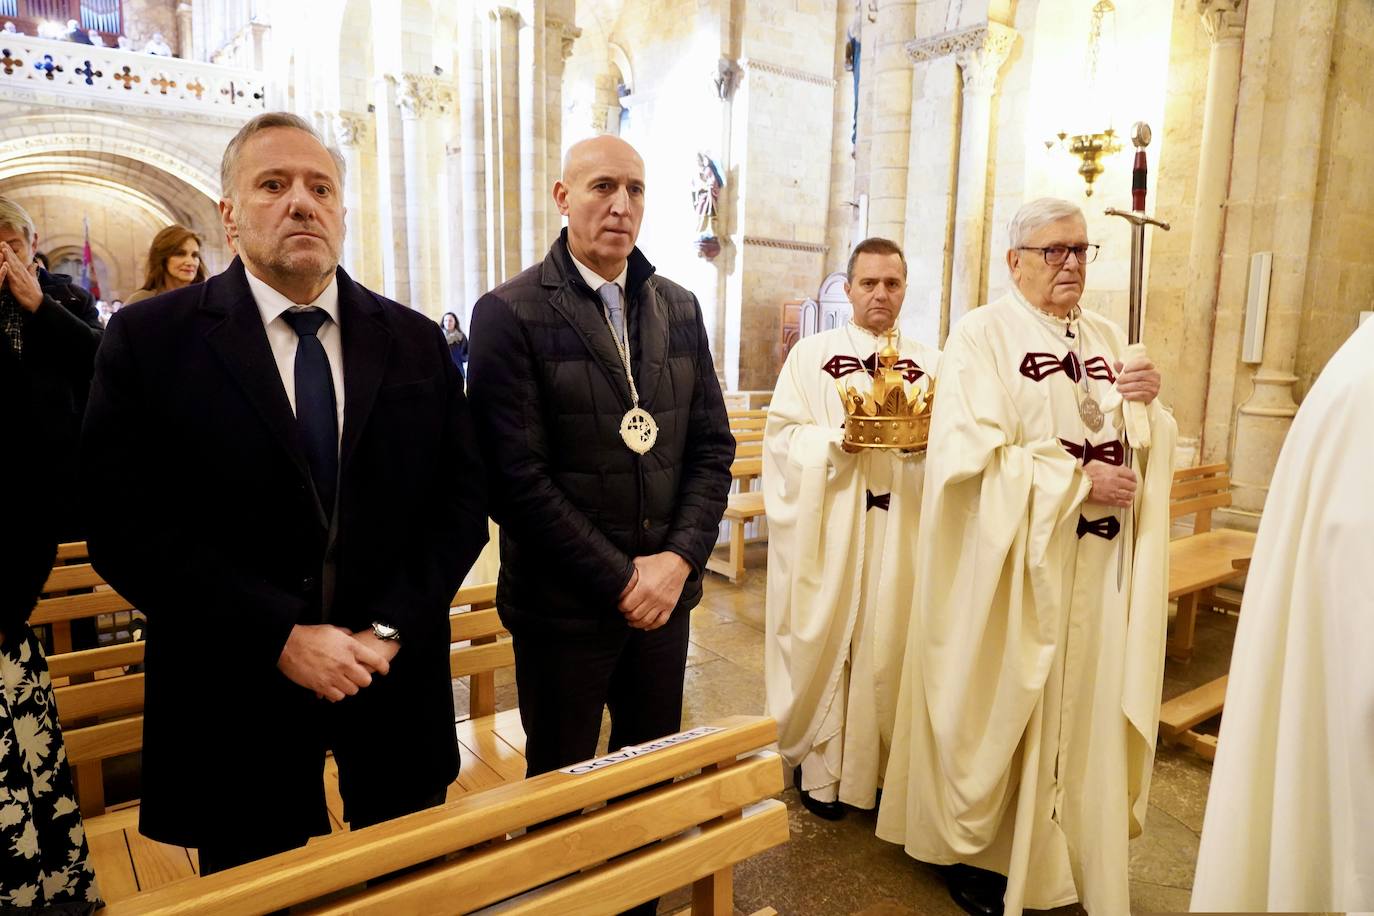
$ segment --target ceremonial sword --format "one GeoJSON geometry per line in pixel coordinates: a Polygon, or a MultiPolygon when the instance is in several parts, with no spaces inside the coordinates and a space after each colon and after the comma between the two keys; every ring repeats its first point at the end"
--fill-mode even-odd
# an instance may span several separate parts
{"type": "MultiPolygon", "coordinates": [[[[1132,241],[1131,246],[1128,325],[1128,346],[1123,357],[1123,366],[1134,359],[1146,356],[1146,349],[1142,342],[1143,308],[1142,286],[1145,228],[1147,224],[1169,232],[1170,224],[1145,214],[1148,171],[1145,149],[1153,136],[1147,122],[1139,121],[1133,126],[1132,139],[1135,150],[1132,174],[1132,208],[1129,212],[1110,207],[1104,211],[1106,215],[1121,217],[1131,224],[1132,241]]],[[[1135,449],[1150,447],[1151,439],[1146,405],[1139,402],[1121,400],[1123,415],[1123,433],[1131,470],[1135,469],[1135,449]]],[[[1122,590],[1125,551],[1133,536],[1134,501],[1125,514],[1124,534],[1118,554],[1117,589],[1122,590]]],[[[1104,402],[1104,409],[1114,405],[1104,402]]]]}

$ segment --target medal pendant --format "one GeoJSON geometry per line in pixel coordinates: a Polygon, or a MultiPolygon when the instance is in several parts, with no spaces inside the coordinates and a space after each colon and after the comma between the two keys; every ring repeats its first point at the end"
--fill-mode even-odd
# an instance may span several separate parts
{"type": "Polygon", "coordinates": [[[1085,395],[1079,402],[1079,411],[1081,419],[1088,428],[1094,432],[1100,431],[1104,424],[1104,416],[1098,402],[1090,395],[1085,395]]]}
{"type": "Polygon", "coordinates": [[[639,407],[634,407],[624,415],[620,427],[621,437],[627,447],[641,456],[651,450],[657,439],[658,429],[656,422],[650,413],[639,407]]]}

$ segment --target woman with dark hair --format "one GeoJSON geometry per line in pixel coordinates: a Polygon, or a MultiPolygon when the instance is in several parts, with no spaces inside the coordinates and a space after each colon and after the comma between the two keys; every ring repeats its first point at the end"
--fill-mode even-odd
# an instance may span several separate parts
{"type": "Polygon", "coordinates": [[[145,271],[145,279],[142,287],[127,298],[125,304],[130,304],[195,283],[202,282],[208,278],[200,256],[201,237],[191,229],[174,223],[159,232],[154,238],[149,249],[145,271]]]}
{"type": "MultiPolygon", "coordinates": [[[[7,493],[5,511],[0,519],[0,678],[0,851],[0,914],[90,914],[100,902],[80,811],[75,799],[71,771],[66,758],[46,660],[28,619],[53,564],[57,542],[55,517],[44,501],[51,489],[41,486],[18,486],[7,493]]],[[[30,480],[43,473],[32,461],[7,449],[0,456],[0,480],[30,480]]],[[[26,410],[0,395],[0,427],[9,432],[32,428],[26,410]]]]}
{"type": "Polygon", "coordinates": [[[469,350],[469,344],[468,339],[462,330],[459,320],[455,313],[445,312],[441,318],[440,324],[449,348],[450,356],[465,379],[469,350]]]}

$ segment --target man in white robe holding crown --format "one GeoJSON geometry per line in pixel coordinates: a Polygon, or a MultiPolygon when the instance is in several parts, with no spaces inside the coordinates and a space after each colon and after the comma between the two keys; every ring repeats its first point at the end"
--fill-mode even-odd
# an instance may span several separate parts
{"type": "Polygon", "coordinates": [[[877,830],[919,860],[942,866],[953,897],[969,913],[984,914],[1051,908],[1079,901],[1093,915],[1129,913],[1128,840],[1142,830],[1155,742],[1167,616],[1168,506],[1176,425],[1156,400],[1161,378],[1147,358],[1124,361],[1127,340],[1114,322],[1078,307],[1093,246],[1080,208],[1064,200],[1042,199],[1022,206],[1010,224],[1011,292],[960,320],[946,344],[930,436],[915,577],[917,600],[905,664],[894,744],[877,830]],[[1123,442],[1121,398],[1145,405],[1151,448],[1123,442]]]}
{"type": "Polygon", "coordinates": [[[855,248],[848,265],[846,290],[854,309],[852,321],[839,328],[801,339],[791,350],[778,378],[765,431],[762,483],[769,527],[765,662],[768,710],[779,722],[779,743],[807,809],[831,821],[844,815],[845,806],[873,809],[891,741],[905,637],[914,591],[914,551],[921,498],[922,455],[914,449],[856,448],[844,445],[845,391],[872,396],[881,370],[880,353],[890,341],[898,351],[890,369],[900,375],[908,406],[931,392],[940,352],[893,330],[906,293],[906,262],[899,246],[885,239],[869,238],[855,248]]]}

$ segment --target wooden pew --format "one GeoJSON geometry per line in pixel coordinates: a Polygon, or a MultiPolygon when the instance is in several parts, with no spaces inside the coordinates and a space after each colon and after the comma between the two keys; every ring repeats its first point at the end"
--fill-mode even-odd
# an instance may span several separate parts
{"type": "Polygon", "coordinates": [[[459,589],[452,603],[453,609],[466,608],[450,616],[450,668],[452,678],[469,677],[470,719],[490,716],[495,713],[495,673],[497,669],[514,666],[513,648],[508,633],[502,626],[495,608],[496,583],[488,583],[459,589]]]}
{"type": "Polygon", "coordinates": [[[760,490],[729,494],[723,518],[729,528],[729,538],[726,555],[722,557],[718,548],[707,560],[706,568],[724,576],[737,585],[742,580],[745,570],[744,552],[745,544],[745,526],[754,519],[765,517],[764,496],[760,490]]]}
{"type": "Polygon", "coordinates": [[[335,914],[459,913],[494,907],[502,913],[539,914],[616,912],[691,884],[694,914],[733,914],[732,868],[737,862],[788,840],[787,812],[783,803],[769,797],[783,790],[782,763],[767,747],[776,737],[775,722],[765,717],[737,716],[684,734],[641,753],[604,766],[574,767],[464,796],[439,807],[353,832],[333,834],[301,848],[209,876],[179,881],[111,903],[103,912],[109,916],[200,914],[247,916],[292,906],[313,916],[335,914]],[[515,835],[537,823],[545,826],[515,835]],[[396,877],[394,871],[417,869],[396,877]]]}
{"type": "Polygon", "coordinates": [[[1192,653],[1196,614],[1199,606],[1208,609],[1227,602],[1219,601],[1214,590],[1216,586],[1243,577],[1243,571],[1236,568],[1232,561],[1248,558],[1252,554],[1255,537],[1253,532],[1224,528],[1212,529],[1212,511],[1231,506],[1230,480],[1225,463],[1175,470],[1171,492],[1170,521],[1191,515],[1195,518],[1193,534],[1171,540],[1169,547],[1169,598],[1178,600],[1178,608],[1167,646],[1168,657],[1186,662],[1192,653]]]}
{"type": "MultiPolygon", "coordinates": [[[[1231,505],[1230,483],[1225,463],[1176,470],[1171,496],[1171,520],[1195,513],[1194,534],[1170,540],[1169,597],[1179,601],[1167,649],[1168,657],[1185,662],[1191,657],[1197,607],[1237,606],[1221,599],[1214,593],[1215,586],[1241,578],[1248,569],[1256,534],[1235,529],[1212,529],[1211,511],[1231,505]]],[[[1209,761],[1216,757],[1217,737],[1194,730],[1197,725],[1222,713],[1228,677],[1223,676],[1161,704],[1158,733],[1163,744],[1187,746],[1209,761]]]]}
{"type": "MultiPolygon", "coordinates": [[[[144,681],[143,673],[125,673],[125,667],[143,663],[145,643],[137,642],[53,655],[47,660],[68,753],[102,891],[108,899],[194,874],[195,860],[187,850],[154,842],[137,833],[138,803],[107,811],[103,791],[103,763],[111,758],[137,752],[142,748],[144,681]]],[[[471,702],[469,719],[457,725],[466,770],[454,787],[454,794],[524,776],[524,760],[514,745],[496,737],[497,731],[518,730],[518,719],[505,714],[495,715],[495,670],[514,664],[512,649],[494,609],[495,583],[460,589],[453,600],[450,666],[454,677],[469,677],[471,702]],[[500,767],[500,778],[493,778],[494,767],[500,767]]],[[[331,758],[326,767],[332,821],[342,827],[342,804],[337,793],[337,775],[331,758]]],[[[58,603],[44,613],[55,616],[65,604],[58,603]]],[[[523,748],[523,735],[513,741],[523,748]]],[[[60,599],[66,603],[86,595],[60,599]]]]}
{"type": "Polygon", "coordinates": [[[752,483],[761,476],[763,432],[769,412],[765,409],[732,409],[727,412],[732,433],[736,440],[736,456],[731,468],[732,478],[739,482],[738,491],[730,494],[723,518],[727,542],[724,548],[714,552],[707,562],[707,569],[723,575],[736,585],[742,580],[745,568],[744,549],[746,538],[746,526],[766,516],[762,494],[756,491],[752,483]]]}
{"type": "Polygon", "coordinates": [[[57,562],[64,565],[73,562],[86,561],[89,555],[86,541],[78,541],[59,544],[57,550],[57,562]]]}

